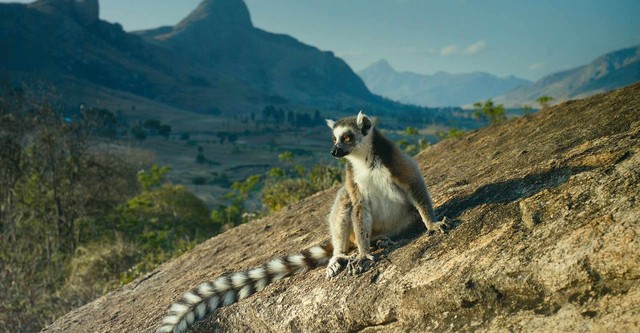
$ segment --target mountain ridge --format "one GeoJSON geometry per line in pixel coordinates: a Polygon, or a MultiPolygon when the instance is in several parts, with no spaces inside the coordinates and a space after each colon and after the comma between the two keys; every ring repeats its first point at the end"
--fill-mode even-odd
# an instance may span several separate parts
{"type": "Polygon", "coordinates": [[[528,85],[517,88],[503,95],[499,95],[494,98],[495,102],[504,104],[510,107],[517,107],[524,104],[535,105],[537,99],[542,96],[549,96],[554,98],[554,103],[576,98],[580,98],[622,87],[640,81],[640,45],[609,52],[584,65],[550,74],[528,85]]]}
{"type": "Polygon", "coordinates": [[[346,63],[331,52],[325,52],[303,43],[288,35],[270,33],[254,27],[251,21],[249,11],[242,0],[204,0],[196,9],[180,22],[167,34],[157,35],[141,32],[142,35],[153,36],[154,40],[181,55],[206,67],[229,76],[240,78],[255,88],[264,91],[268,95],[277,95],[293,99],[316,99],[325,94],[331,95],[344,93],[369,101],[376,100],[358,76],[354,74],[346,63]]]}
{"type": "Polygon", "coordinates": [[[502,78],[483,72],[453,74],[442,71],[429,75],[415,73],[407,71],[398,72],[383,58],[358,72],[372,92],[401,102],[427,106],[454,106],[464,105],[489,98],[512,89],[518,86],[530,83],[530,81],[518,78],[512,75],[502,78]]]}
{"type": "Polygon", "coordinates": [[[188,15],[175,26],[166,26],[134,33],[126,33],[119,24],[99,20],[99,5],[97,0],[40,0],[31,4],[0,4],[1,30],[0,39],[10,52],[0,53],[0,74],[6,78],[36,76],[61,84],[56,78],[71,77],[111,89],[128,92],[192,111],[222,110],[229,113],[259,111],[272,99],[309,109],[333,107],[337,105],[376,105],[393,106],[389,102],[371,93],[344,61],[333,54],[302,43],[290,36],[269,33],[253,26],[248,9],[242,0],[204,0],[188,15]]]}

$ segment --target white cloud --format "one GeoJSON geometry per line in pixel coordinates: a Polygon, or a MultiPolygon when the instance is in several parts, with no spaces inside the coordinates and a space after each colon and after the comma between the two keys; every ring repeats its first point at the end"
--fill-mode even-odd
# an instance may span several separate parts
{"type": "Polygon", "coordinates": [[[432,55],[446,56],[463,55],[472,55],[479,54],[487,48],[487,42],[484,40],[480,40],[476,42],[471,44],[470,44],[465,47],[461,47],[455,44],[451,44],[440,48],[435,48],[431,47],[425,50],[426,53],[432,55]]]}
{"type": "Polygon", "coordinates": [[[546,63],[542,62],[537,62],[539,63],[534,63],[528,66],[529,71],[539,71],[545,68],[546,67],[546,63]]]}
{"type": "Polygon", "coordinates": [[[470,45],[466,47],[465,52],[466,54],[473,55],[483,51],[486,47],[487,45],[486,41],[482,40],[479,41],[470,45]]]}
{"type": "Polygon", "coordinates": [[[440,49],[440,55],[445,56],[453,55],[458,53],[458,46],[456,45],[449,45],[440,49]]]}

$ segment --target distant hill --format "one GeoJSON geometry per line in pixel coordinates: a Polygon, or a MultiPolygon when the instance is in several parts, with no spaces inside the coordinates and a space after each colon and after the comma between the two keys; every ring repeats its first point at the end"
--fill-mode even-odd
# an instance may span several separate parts
{"type": "Polygon", "coordinates": [[[529,84],[530,81],[512,76],[501,78],[491,74],[480,72],[461,74],[453,74],[441,71],[431,75],[425,75],[408,72],[398,72],[392,68],[386,60],[381,60],[358,72],[358,73],[372,92],[400,102],[432,107],[443,106],[460,106],[483,100],[509,91],[519,86],[529,84]]]}
{"type": "Polygon", "coordinates": [[[590,95],[615,89],[640,81],[640,45],[605,54],[586,65],[548,75],[533,83],[516,89],[494,99],[497,102],[510,106],[518,106],[524,104],[534,105],[538,98],[545,95],[553,97],[555,102],[585,97],[590,95]]]}
{"type": "Polygon", "coordinates": [[[97,0],[41,0],[28,4],[0,4],[0,44],[4,45],[0,57],[0,78],[12,80],[27,78],[43,79],[56,85],[63,91],[70,91],[64,86],[70,81],[78,85],[89,84],[130,93],[184,109],[204,112],[215,109],[231,114],[260,110],[267,104],[287,103],[310,108],[322,108],[349,105],[355,106],[389,104],[381,98],[372,94],[346,63],[329,52],[324,52],[300,42],[289,36],[272,34],[253,27],[247,7],[242,0],[205,0],[188,16],[174,27],[164,27],[135,34],[125,32],[120,25],[99,20],[99,5],[97,0]]]}

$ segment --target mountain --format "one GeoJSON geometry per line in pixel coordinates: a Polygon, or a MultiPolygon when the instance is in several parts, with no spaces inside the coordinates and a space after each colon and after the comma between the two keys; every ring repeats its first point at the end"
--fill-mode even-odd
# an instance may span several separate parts
{"type": "Polygon", "coordinates": [[[346,63],[329,52],[325,52],[304,44],[289,36],[270,33],[256,28],[252,24],[248,10],[243,0],[205,0],[191,13],[175,26],[137,32],[140,35],[179,54],[184,59],[221,74],[239,79],[267,95],[275,95],[301,102],[326,103],[343,96],[349,96],[365,100],[375,99],[358,76],[353,73],[346,63]]]}
{"type": "Polygon", "coordinates": [[[501,96],[495,98],[495,101],[510,106],[519,106],[523,104],[534,105],[540,96],[552,96],[555,102],[584,97],[618,88],[640,81],[640,45],[612,52],[599,57],[589,64],[582,66],[548,75],[529,85],[520,87],[501,96]]]}
{"type": "MultiPolygon", "coordinates": [[[[223,307],[194,326],[189,332],[497,332],[505,331],[532,332],[632,332],[640,326],[637,306],[640,302],[640,223],[640,119],[640,83],[613,92],[563,104],[534,114],[437,143],[415,157],[429,184],[438,215],[449,217],[456,225],[445,234],[404,234],[392,247],[374,252],[375,266],[360,275],[326,279],[324,269],[317,269],[272,283],[263,290],[232,305],[223,307]]],[[[329,238],[325,220],[337,188],[314,195],[262,219],[243,224],[209,240],[117,290],[63,316],[41,332],[45,333],[107,332],[155,332],[169,305],[204,280],[261,265],[276,256],[296,253],[329,238]]]]}
{"type": "Polygon", "coordinates": [[[242,0],[205,0],[191,13],[174,27],[166,27],[134,33],[126,33],[120,25],[99,20],[99,5],[97,0],[39,0],[29,4],[0,4],[0,43],[4,46],[0,56],[0,76],[15,81],[25,79],[44,80],[59,86],[65,91],[70,82],[77,85],[89,84],[130,93],[174,106],[196,111],[218,109],[230,113],[261,110],[267,103],[285,103],[316,108],[339,104],[356,105],[383,102],[381,98],[370,93],[362,81],[345,63],[330,52],[324,52],[300,42],[289,36],[269,33],[256,28],[252,24],[247,7],[242,0]]]}
{"type": "MultiPolygon", "coordinates": [[[[30,4],[0,4],[0,41],[7,52],[0,53],[0,72],[3,78],[15,81],[43,81],[54,85],[67,96],[77,91],[70,86],[92,85],[129,93],[187,109],[201,111],[215,107],[231,107],[234,101],[241,105],[242,101],[261,98],[261,93],[237,79],[212,72],[206,72],[207,79],[202,78],[203,71],[185,61],[170,50],[147,42],[138,36],[125,32],[120,25],[98,20],[98,1],[54,0],[40,0],[30,4]],[[233,96],[233,100],[225,96],[233,96]],[[208,83],[215,82],[218,86],[208,83]]],[[[82,102],[85,94],[75,95],[76,102],[82,102]]]]}
{"type": "Polygon", "coordinates": [[[358,72],[358,73],[372,92],[400,102],[426,106],[460,106],[483,100],[511,90],[519,86],[526,85],[529,81],[512,76],[500,78],[488,73],[478,72],[463,74],[452,74],[445,72],[438,72],[432,75],[425,75],[408,72],[398,72],[393,69],[386,60],[381,60],[358,72]]]}

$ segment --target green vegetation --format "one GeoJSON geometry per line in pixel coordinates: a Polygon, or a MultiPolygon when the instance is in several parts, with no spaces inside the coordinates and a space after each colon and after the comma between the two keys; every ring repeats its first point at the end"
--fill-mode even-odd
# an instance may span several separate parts
{"type": "Polygon", "coordinates": [[[396,142],[400,148],[408,155],[413,156],[417,154],[429,146],[429,143],[422,137],[421,137],[418,129],[414,127],[407,127],[401,134],[403,137],[396,142]]]}
{"type": "Polygon", "coordinates": [[[542,109],[545,109],[549,107],[549,103],[554,100],[554,98],[550,96],[541,96],[535,101],[540,105],[542,109]]]}
{"type": "Polygon", "coordinates": [[[315,165],[309,171],[300,164],[295,163],[295,158],[292,152],[286,151],[278,155],[280,160],[285,164],[285,168],[277,167],[272,168],[263,175],[253,175],[241,182],[234,182],[231,187],[231,191],[225,196],[226,204],[218,206],[211,214],[212,221],[224,230],[247,221],[247,216],[258,217],[270,212],[276,211],[288,205],[296,202],[314,193],[331,187],[341,182],[342,178],[341,168],[322,165],[315,165]],[[262,203],[257,207],[250,207],[250,203],[258,201],[262,203]]]}
{"type": "Polygon", "coordinates": [[[340,168],[322,165],[316,165],[310,170],[305,169],[302,165],[294,163],[294,157],[292,153],[287,151],[279,155],[280,160],[288,163],[287,169],[273,168],[266,174],[261,194],[262,204],[270,211],[276,211],[290,204],[298,201],[314,193],[331,187],[342,182],[342,172],[340,168]]]}
{"type": "Polygon", "coordinates": [[[521,109],[523,113],[525,116],[532,113],[533,112],[533,108],[529,105],[525,104],[521,106],[521,109]]]}
{"type": "Polygon", "coordinates": [[[0,276],[3,286],[0,290],[0,327],[8,331],[29,332],[37,331],[60,315],[128,282],[168,259],[221,231],[221,225],[210,220],[210,212],[203,202],[183,187],[164,183],[164,177],[170,168],[155,166],[137,173],[138,166],[151,164],[142,156],[130,155],[123,157],[108,152],[116,126],[108,111],[88,109],[72,116],[63,114],[60,106],[48,99],[36,100],[20,90],[2,86],[0,92],[0,225],[0,276]]]}
{"type": "Polygon", "coordinates": [[[466,131],[454,128],[451,128],[447,131],[438,131],[437,136],[442,140],[450,138],[454,138],[459,137],[468,132],[466,132],[466,131]]]}
{"type": "Polygon", "coordinates": [[[475,110],[474,117],[487,119],[491,124],[496,124],[505,121],[506,117],[505,110],[502,104],[495,105],[491,99],[487,99],[484,103],[480,102],[477,102],[473,104],[475,110]]]}
{"type": "Polygon", "coordinates": [[[153,135],[159,135],[168,139],[172,131],[171,125],[166,124],[162,124],[160,120],[156,119],[147,119],[141,124],[139,124],[131,128],[131,133],[135,140],[141,141],[146,140],[148,136],[153,135]]]}

